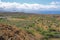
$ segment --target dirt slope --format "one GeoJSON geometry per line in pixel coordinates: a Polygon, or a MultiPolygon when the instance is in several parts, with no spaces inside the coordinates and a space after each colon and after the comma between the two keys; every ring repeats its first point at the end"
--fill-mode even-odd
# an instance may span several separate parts
{"type": "Polygon", "coordinates": [[[16,27],[8,25],[0,24],[0,40],[37,40],[37,38],[36,38],[30,34],[29,34],[25,31],[16,27]]]}

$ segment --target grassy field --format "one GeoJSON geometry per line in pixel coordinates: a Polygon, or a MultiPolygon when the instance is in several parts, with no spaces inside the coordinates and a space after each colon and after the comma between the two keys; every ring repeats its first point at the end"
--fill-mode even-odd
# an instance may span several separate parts
{"type": "Polygon", "coordinates": [[[32,34],[32,36],[36,36],[34,37],[38,39],[36,40],[60,40],[60,15],[55,14],[57,15],[42,14],[27,14],[21,13],[15,12],[17,13],[12,13],[6,12],[8,13],[0,13],[0,23],[4,24],[13,25],[21,29],[25,30],[30,34],[32,34]]]}

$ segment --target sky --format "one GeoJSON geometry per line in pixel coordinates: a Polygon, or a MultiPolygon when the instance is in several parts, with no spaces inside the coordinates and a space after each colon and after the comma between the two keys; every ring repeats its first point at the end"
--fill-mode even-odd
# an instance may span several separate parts
{"type": "Polygon", "coordinates": [[[47,4],[51,2],[59,2],[60,0],[1,0],[4,2],[13,2],[24,3],[36,3],[43,4],[47,4]]]}
{"type": "Polygon", "coordinates": [[[38,11],[41,10],[39,11],[47,10],[54,11],[52,10],[56,11],[60,11],[60,0],[0,0],[0,10],[11,11],[15,10],[16,11],[20,12],[21,11],[38,11]]]}

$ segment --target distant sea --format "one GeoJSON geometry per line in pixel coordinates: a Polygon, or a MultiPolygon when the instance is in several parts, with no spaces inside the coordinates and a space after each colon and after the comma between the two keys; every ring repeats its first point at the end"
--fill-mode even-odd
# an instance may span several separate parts
{"type": "Polygon", "coordinates": [[[60,14],[60,11],[40,11],[37,13],[44,14],[60,14]]]}
{"type": "Polygon", "coordinates": [[[60,11],[45,11],[47,10],[41,11],[42,10],[38,11],[40,10],[34,11],[35,10],[31,11],[25,11],[25,13],[32,13],[43,14],[60,14],[60,11]]]}

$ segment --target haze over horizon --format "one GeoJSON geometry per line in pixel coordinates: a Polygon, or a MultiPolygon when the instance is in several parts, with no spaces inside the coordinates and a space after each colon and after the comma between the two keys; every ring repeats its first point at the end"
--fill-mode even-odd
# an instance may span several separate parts
{"type": "Polygon", "coordinates": [[[50,13],[48,12],[54,13],[60,13],[60,0],[0,0],[0,12],[21,12],[34,13],[43,13],[43,12],[50,13]],[[47,12],[46,12],[46,11],[47,11],[47,12]]]}

